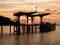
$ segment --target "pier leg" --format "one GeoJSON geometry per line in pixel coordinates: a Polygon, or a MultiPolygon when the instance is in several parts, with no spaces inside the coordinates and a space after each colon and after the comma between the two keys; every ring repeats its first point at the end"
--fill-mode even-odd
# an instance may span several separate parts
{"type": "Polygon", "coordinates": [[[32,34],[33,32],[33,23],[32,25],[32,34]]]}
{"type": "Polygon", "coordinates": [[[28,27],[28,31],[30,34],[30,24],[28,27]]]}
{"type": "Polygon", "coordinates": [[[15,34],[15,25],[13,28],[13,34],[15,34]]]}
{"type": "Polygon", "coordinates": [[[17,29],[18,27],[17,31],[17,35],[21,34],[20,33],[20,26],[18,25],[17,29]]]}
{"type": "Polygon", "coordinates": [[[40,32],[42,32],[42,28],[43,30],[42,25],[42,20],[43,16],[39,17],[41,18],[40,21],[41,21],[40,24],[40,32]]]}
{"type": "Polygon", "coordinates": [[[21,33],[20,28],[20,17],[18,15],[17,26],[18,24],[17,29],[17,35],[19,35],[21,33]]]}
{"type": "Polygon", "coordinates": [[[28,15],[27,18],[27,27],[26,34],[28,34],[28,15]]]}
{"type": "Polygon", "coordinates": [[[30,33],[30,27],[31,26],[27,25],[27,32],[26,30],[27,34],[30,33]]]}
{"type": "Polygon", "coordinates": [[[15,33],[15,25],[13,29],[14,31],[15,33]]]}
{"type": "Polygon", "coordinates": [[[36,25],[35,27],[35,34],[36,32],[36,25]]]}
{"type": "Polygon", "coordinates": [[[26,33],[28,34],[28,24],[27,27],[26,33]]]}
{"type": "Polygon", "coordinates": [[[3,33],[3,26],[1,26],[1,36],[3,33]]]}
{"type": "Polygon", "coordinates": [[[11,24],[10,26],[10,35],[11,33],[11,24]]]}
{"type": "Polygon", "coordinates": [[[25,26],[23,26],[23,34],[25,34],[25,26]]]}
{"type": "Polygon", "coordinates": [[[32,34],[33,32],[33,17],[31,17],[32,19],[32,34]]]}
{"type": "Polygon", "coordinates": [[[41,18],[40,22],[41,21],[42,24],[42,18],[44,17],[39,17],[41,18]]]}

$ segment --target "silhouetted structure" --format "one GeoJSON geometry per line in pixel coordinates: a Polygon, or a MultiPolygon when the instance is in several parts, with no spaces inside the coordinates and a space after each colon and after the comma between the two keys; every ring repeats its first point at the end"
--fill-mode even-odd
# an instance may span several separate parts
{"type": "MultiPolygon", "coordinates": [[[[51,13],[43,13],[41,14],[33,14],[34,18],[35,16],[39,16],[41,20],[40,19],[41,23],[40,21],[40,26],[41,28],[42,27],[41,29],[40,27],[40,32],[41,32],[42,28],[44,27],[41,25],[43,23],[42,20],[43,17],[50,14],[51,13]]],[[[36,27],[36,26],[35,25],[35,27],[36,27]]],[[[35,31],[36,31],[36,30],[35,29],[35,31]]]]}
{"type": "Polygon", "coordinates": [[[14,22],[10,20],[10,19],[6,17],[0,16],[0,25],[14,25],[14,22]]]}
{"type": "Polygon", "coordinates": [[[53,24],[46,22],[48,23],[44,23],[40,24],[40,32],[47,32],[55,30],[55,25],[57,24],[53,24]]]}
{"type": "Polygon", "coordinates": [[[1,36],[3,33],[3,24],[1,27],[1,36]]]}
{"type": "Polygon", "coordinates": [[[19,12],[17,13],[13,13],[15,14],[13,15],[18,17],[17,24],[18,25],[17,28],[18,26],[17,30],[17,34],[20,34],[20,21],[19,23],[20,19],[20,16],[25,15],[27,16],[27,34],[29,32],[28,29],[28,16],[34,13],[37,13],[35,12],[19,12]]]}
{"type": "Polygon", "coordinates": [[[33,14],[34,18],[35,16],[39,16],[41,20],[39,21],[41,21],[40,25],[42,22],[42,18],[45,16],[49,15],[51,13],[41,13],[37,14],[33,14]]]}
{"type": "Polygon", "coordinates": [[[0,22],[1,30],[1,34],[3,34],[3,26],[6,25],[10,25],[10,34],[11,32],[11,25],[14,25],[14,22],[10,20],[10,19],[6,17],[0,16],[0,22]]]}
{"type": "Polygon", "coordinates": [[[6,17],[0,16],[0,20],[1,30],[1,34],[3,34],[3,26],[5,25],[9,25],[10,27],[10,34],[11,32],[11,25],[15,26],[14,27],[14,32],[15,32],[19,35],[21,33],[20,26],[22,26],[23,30],[23,35],[25,32],[25,26],[27,26],[26,31],[27,34],[31,32],[33,33],[34,31],[33,30],[33,26],[35,26],[35,33],[37,31],[36,27],[39,26],[40,26],[40,32],[47,32],[53,30],[55,30],[55,25],[57,24],[44,23],[43,24],[42,18],[45,16],[51,14],[49,13],[43,13],[33,14],[37,12],[16,12],[18,13],[14,13],[13,15],[18,17],[17,21],[15,22],[11,21],[10,19],[6,17]],[[20,16],[21,16],[24,15],[27,17],[27,24],[20,24],[20,16]],[[35,16],[39,16],[41,20],[39,21],[41,21],[40,24],[33,24],[33,19],[35,16]],[[32,20],[32,24],[28,24],[28,19],[30,16],[32,20]],[[32,27],[32,30],[30,30],[31,28],[29,27],[32,27]],[[16,26],[16,31],[15,29],[16,26]]]}

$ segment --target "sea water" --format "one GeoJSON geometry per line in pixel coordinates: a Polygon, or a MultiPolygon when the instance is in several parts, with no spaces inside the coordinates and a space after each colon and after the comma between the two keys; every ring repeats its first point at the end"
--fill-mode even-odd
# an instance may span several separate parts
{"type": "MultiPolygon", "coordinates": [[[[4,26],[3,29],[3,35],[0,35],[0,45],[60,45],[60,26],[56,26],[56,30],[45,33],[39,33],[27,34],[14,35],[13,34],[10,35],[9,32],[10,29],[9,26],[4,26]]],[[[12,33],[13,33],[13,25],[11,29],[12,31],[12,33]]]]}

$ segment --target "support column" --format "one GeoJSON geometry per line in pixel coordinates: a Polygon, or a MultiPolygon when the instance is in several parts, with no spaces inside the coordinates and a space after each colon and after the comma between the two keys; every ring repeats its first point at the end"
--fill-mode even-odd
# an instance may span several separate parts
{"type": "Polygon", "coordinates": [[[23,34],[25,34],[25,24],[22,25],[23,30],[23,34]]]}
{"type": "Polygon", "coordinates": [[[15,26],[13,26],[13,34],[15,34],[15,26]]]}
{"type": "Polygon", "coordinates": [[[33,17],[31,17],[32,21],[32,34],[33,32],[33,17]]]}
{"type": "Polygon", "coordinates": [[[43,28],[42,21],[43,16],[40,16],[41,19],[40,22],[41,20],[40,25],[40,32],[41,32],[43,28]]]}
{"type": "Polygon", "coordinates": [[[1,25],[1,36],[3,33],[3,25],[1,25]]]}
{"type": "Polygon", "coordinates": [[[10,35],[11,33],[11,24],[10,26],[10,35]]]}
{"type": "Polygon", "coordinates": [[[41,15],[40,19],[41,17],[41,20],[40,20],[42,24],[42,19],[43,17],[41,15]]]}
{"type": "Polygon", "coordinates": [[[27,34],[30,33],[30,25],[28,25],[28,15],[27,17],[27,28],[26,32],[27,34]]]}
{"type": "Polygon", "coordinates": [[[17,22],[18,20],[17,25],[18,23],[17,32],[18,36],[20,33],[20,22],[19,21],[20,17],[18,15],[18,19],[17,22]]]}
{"type": "Polygon", "coordinates": [[[26,32],[28,35],[28,15],[27,18],[27,28],[26,32]]]}
{"type": "Polygon", "coordinates": [[[36,29],[37,25],[35,25],[35,32],[36,34],[36,29]]]}

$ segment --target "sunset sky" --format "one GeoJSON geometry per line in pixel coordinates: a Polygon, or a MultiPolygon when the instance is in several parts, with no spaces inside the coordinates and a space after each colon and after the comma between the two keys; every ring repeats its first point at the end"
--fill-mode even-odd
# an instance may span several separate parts
{"type": "MultiPolygon", "coordinates": [[[[30,10],[30,11],[35,11],[37,9],[35,8],[37,6],[38,7],[38,11],[42,12],[41,11],[44,11],[45,9],[48,9],[48,8],[53,10],[56,9],[60,11],[60,0],[41,0],[41,1],[40,0],[0,0],[0,15],[6,16],[5,17],[9,17],[9,18],[14,19],[14,17],[13,14],[15,12],[23,10],[23,11],[30,10]]],[[[56,21],[57,22],[59,23],[60,17],[59,14],[56,16],[56,13],[55,16],[51,16],[52,17],[51,20],[54,20],[54,22],[56,21]],[[53,18],[54,17],[54,18],[53,18]],[[55,20],[54,19],[55,19],[55,20]]],[[[47,17],[47,20],[50,16],[47,16],[43,18],[46,18],[47,17]]]]}
{"type": "Polygon", "coordinates": [[[0,9],[7,9],[8,7],[9,10],[12,9],[14,10],[14,8],[24,9],[24,8],[26,9],[31,8],[29,9],[34,8],[37,6],[40,8],[60,8],[60,4],[59,6],[60,2],[60,0],[40,0],[42,1],[38,0],[0,0],[0,9]]]}

